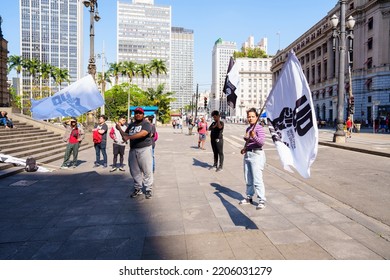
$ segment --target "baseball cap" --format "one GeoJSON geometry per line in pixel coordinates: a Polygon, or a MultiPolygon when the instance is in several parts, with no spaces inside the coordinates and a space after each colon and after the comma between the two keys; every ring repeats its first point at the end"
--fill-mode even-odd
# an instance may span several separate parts
{"type": "Polygon", "coordinates": [[[139,112],[144,113],[144,109],[140,107],[138,107],[133,111],[135,112],[139,112]]]}

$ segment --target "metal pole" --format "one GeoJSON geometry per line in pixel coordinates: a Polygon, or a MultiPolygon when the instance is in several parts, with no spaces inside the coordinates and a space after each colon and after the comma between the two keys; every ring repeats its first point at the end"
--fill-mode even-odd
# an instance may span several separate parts
{"type": "Polygon", "coordinates": [[[338,105],[337,124],[337,128],[333,138],[333,142],[345,143],[344,122],[344,97],[345,65],[346,33],[345,10],[346,0],[340,0],[340,24],[339,47],[339,57],[338,90],[338,105]]]}
{"type": "Polygon", "coordinates": [[[198,88],[199,84],[197,84],[196,90],[195,105],[195,116],[194,120],[196,121],[197,119],[198,103],[198,88]]]}

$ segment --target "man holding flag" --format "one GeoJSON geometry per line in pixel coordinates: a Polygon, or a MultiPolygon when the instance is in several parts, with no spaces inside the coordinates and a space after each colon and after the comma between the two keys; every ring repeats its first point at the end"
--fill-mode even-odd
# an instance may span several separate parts
{"type": "Polygon", "coordinates": [[[298,59],[292,51],[291,51],[286,62],[284,64],[280,75],[266,101],[268,123],[272,138],[275,144],[285,170],[292,172],[290,166],[294,167],[303,178],[310,178],[310,167],[316,158],[318,147],[318,132],[317,123],[310,90],[298,59]]]}

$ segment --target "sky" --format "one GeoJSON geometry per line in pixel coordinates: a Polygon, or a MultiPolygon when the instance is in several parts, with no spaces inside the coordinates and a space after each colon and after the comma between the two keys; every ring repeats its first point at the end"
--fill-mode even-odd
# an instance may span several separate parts
{"type": "MultiPolygon", "coordinates": [[[[257,44],[263,36],[268,38],[268,54],[272,55],[276,53],[279,48],[285,48],[325,16],[337,4],[338,0],[275,0],[271,1],[267,0],[154,0],[154,5],[171,6],[172,14],[172,26],[194,30],[194,86],[198,84],[205,89],[210,88],[212,80],[212,50],[215,42],[219,37],[226,41],[236,42],[238,49],[252,34],[257,44]]],[[[98,9],[101,20],[95,24],[95,54],[102,53],[104,45],[106,59],[108,63],[116,62],[116,18],[117,0],[98,0],[98,9]]],[[[2,30],[4,38],[8,41],[9,55],[20,55],[19,24],[19,0],[1,0],[0,15],[3,19],[2,30]]],[[[84,12],[84,68],[87,69],[89,53],[89,11],[85,7],[84,12]]],[[[98,71],[102,69],[102,60],[98,59],[96,62],[98,71]]],[[[121,0],[121,2],[130,3],[132,0],[121,0]]],[[[17,75],[11,72],[11,77],[17,75]]],[[[106,71],[108,66],[104,66],[106,71]]]]}

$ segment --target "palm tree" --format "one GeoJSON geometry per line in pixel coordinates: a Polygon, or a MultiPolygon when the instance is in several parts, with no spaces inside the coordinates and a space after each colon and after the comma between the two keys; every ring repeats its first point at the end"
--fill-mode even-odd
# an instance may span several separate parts
{"type": "Polygon", "coordinates": [[[59,89],[61,89],[61,84],[65,82],[70,82],[70,78],[68,69],[63,69],[56,67],[54,67],[54,68],[51,75],[55,82],[58,87],[59,85],[59,89]]]}
{"type": "MultiPolygon", "coordinates": [[[[47,88],[49,89],[50,82],[50,78],[52,74],[52,72],[54,68],[53,66],[47,63],[42,63],[40,66],[40,70],[42,82],[44,84],[46,84],[45,82],[47,82],[47,88]]],[[[49,96],[50,96],[49,92],[48,95],[49,96]]]]}
{"type": "Polygon", "coordinates": [[[106,72],[98,72],[97,78],[97,82],[101,87],[103,95],[104,95],[105,90],[106,86],[106,83],[111,83],[110,77],[108,71],[106,72]]]}
{"type": "Polygon", "coordinates": [[[153,59],[149,64],[152,71],[156,74],[158,80],[160,74],[167,74],[168,68],[167,70],[166,64],[163,60],[159,59],[153,59]]]}
{"type": "Polygon", "coordinates": [[[175,94],[172,92],[168,92],[164,93],[164,84],[159,84],[161,85],[158,85],[156,90],[152,88],[148,88],[148,90],[144,93],[154,106],[158,106],[159,108],[157,114],[158,119],[163,123],[169,122],[170,118],[170,103],[175,99],[171,97],[175,94]]]}
{"type": "Polygon", "coordinates": [[[16,71],[19,84],[19,92],[21,100],[20,102],[21,106],[21,111],[23,114],[23,94],[22,81],[20,78],[20,74],[23,69],[24,63],[25,63],[23,58],[20,56],[15,55],[11,55],[8,59],[8,72],[14,70],[16,71]]]}
{"type": "Polygon", "coordinates": [[[131,85],[133,77],[135,77],[137,73],[138,64],[132,61],[124,61],[122,64],[122,75],[126,75],[129,79],[129,82],[131,85]]]}
{"type": "Polygon", "coordinates": [[[110,63],[108,72],[114,77],[115,77],[115,85],[118,85],[119,74],[122,73],[122,63],[120,62],[116,63],[110,63]]]}
{"type": "Polygon", "coordinates": [[[138,67],[137,71],[137,75],[141,76],[143,81],[143,84],[145,84],[145,77],[149,79],[152,73],[151,69],[149,64],[140,64],[138,67]]]}
{"type": "Polygon", "coordinates": [[[29,59],[25,60],[24,69],[29,73],[30,77],[30,87],[31,85],[30,92],[30,99],[34,97],[33,96],[34,84],[36,84],[36,80],[37,76],[39,73],[41,65],[41,62],[36,58],[31,58],[33,59],[29,59]]]}

